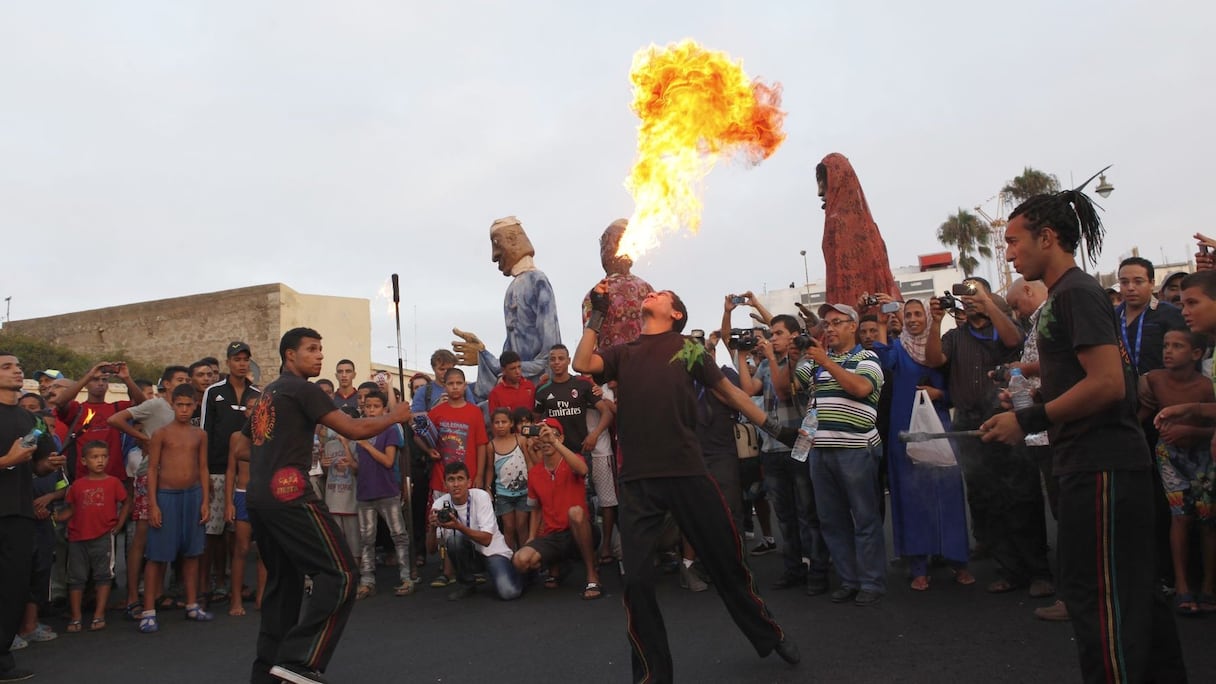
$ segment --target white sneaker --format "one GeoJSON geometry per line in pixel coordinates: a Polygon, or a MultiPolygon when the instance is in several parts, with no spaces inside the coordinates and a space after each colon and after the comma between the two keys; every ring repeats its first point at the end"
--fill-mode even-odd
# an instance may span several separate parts
{"type": "Polygon", "coordinates": [[[23,638],[19,635],[14,635],[10,651],[14,651],[22,649],[28,647],[28,642],[23,638]]]}

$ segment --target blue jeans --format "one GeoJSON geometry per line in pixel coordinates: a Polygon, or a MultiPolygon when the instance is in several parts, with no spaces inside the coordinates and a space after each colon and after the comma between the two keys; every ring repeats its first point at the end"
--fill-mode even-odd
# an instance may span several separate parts
{"type": "Polygon", "coordinates": [[[810,475],[805,464],[794,460],[788,451],[776,452],[762,452],[761,457],[765,487],[769,495],[769,500],[776,515],[783,542],[782,553],[786,575],[805,575],[808,570],[801,559],[809,558],[811,574],[818,576],[826,575],[828,567],[828,549],[820,529],[820,518],[816,510],[816,499],[810,475]]]}
{"type": "Polygon", "coordinates": [[[879,502],[881,496],[878,471],[882,449],[874,448],[814,448],[810,456],[810,476],[815,488],[816,503],[823,534],[843,587],[885,594],[886,551],[879,502]]]}
{"type": "Polygon", "coordinates": [[[491,584],[499,598],[503,600],[512,600],[519,597],[523,590],[523,580],[516,570],[510,558],[497,555],[485,556],[480,553],[469,538],[459,532],[446,537],[445,544],[448,555],[454,566],[457,581],[463,584],[471,585],[475,583],[474,575],[484,570],[488,573],[491,584]]]}

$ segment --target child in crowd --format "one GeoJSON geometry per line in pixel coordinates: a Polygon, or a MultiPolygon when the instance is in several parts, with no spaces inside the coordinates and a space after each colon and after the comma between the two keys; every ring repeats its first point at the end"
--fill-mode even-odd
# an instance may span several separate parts
{"type": "MultiPolygon", "coordinates": [[[[260,609],[267,580],[267,571],[259,556],[257,560],[257,580],[256,593],[251,595],[244,584],[246,563],[252,540],[252,529],[246,505],[246,488],[249,478],[250,440],[238,429],[229,438],[229,462],[225,480],[226,521],[234,525],[234,544],[231,562],[231,573],[233,590],[229,611],[230,616],[245,616],[243,602],[253,597],[255,601],[255,608],[260,609]]],[[[247,416],[251,414],[261,394],[248,393],[245,398],[247,416]]]]}
{"type": "MultiPolygon", "coordinates": [[[[403,444],[403,432],[395,424],[372,440],[361,440],[356,443],[358,482],[356,489],[360,544],[360,586],[356,595],[357,599],[367,598],[375,593],[375,547],[378,518],[382,518],[387,526],[395,549],[400,583],[395,589],[395,596],[406,596],[414,592],[410,569],[409,540],[402,512],[401,488],[399,476],[394,472],[397,453],[403,444]]],[[[365,416],[373,418],[383,415],[389,402],[387,395],[378,389],[369,392],[364,399],[363,409],[365,416]]]]}
{"type": "Polygon", "coordinates": [[[56,516],[57,521],[68,521],[68,575],[70,618],[66,631],[73,633],[82,631],[82,604],[84,589],[91,573],[96,591],[96,605],[89,631],[99,631],[106,627],[105,612],[114,575],[114,535],[123,529],[131,507],[127,492],[121,481],[107,473],[109,446],[105,441],[90,441],[81,451],[87,475],[73,482],[66,493],[66,505],[56,516]]]}
{"type": "Polygon", "coordinates": [[[353,556],[359,558],[361,545],[356,488],[356,479],[359,467],[358,460],[352,456],[350,442],[345,438],[331,429],[321,426],[326,431],[321,459],[323,469],[324,499],[327,507],[342,530],[353,556]]]}
{"type": "Polygon", "coordinates": [[[204,543],[204,523],[209,517],[209,477],[202,477],[207,470],[206,432],[190,423],[196,407],[195,391],[187,384],[174,389],[171,402],[174,410],[174,422],[157,431],[151,438],[148,477],[149,515],[150,526],[146,554],[148,562],[145,574],[144,608],[139,624],[140,633],[151,633],[159,630],[155,603],[167,564],[182,555],[182,576],[186,597],[186,618],[198,621],[210,621],[214,616],[200,607],[198,601],[198,566],[204,543]]]}
{"type": "Polygon", "coordinates": [[[514,551],[525,543],[529,529],[529,508],[527,502],[527,480],[530,464],[525,455],[527,451],[526,441],[517,433],[517,426],[513,424],[511,409],[504,407],[494,409],[491,419],[492,438],[490,444],[494,454],[493,471],[488,474],[492,477],[494,500],[494,512],[502,520],[502,532],[509,547],[514,551]]]}
{"type": "MultiPolygon", "coordinates": [[[[1212,462],[1210,445],[1215,429],[1204,419],[1181,419],[1169,421],[1160,426],[1160,435],[1156,448],[1156,463],[1171,511],[1170,545],[1175,575],[1175,609],[1179,614],[1188,615],[1216,611],[1216,518],[1212,487],[1216,471],[1212,462]],[[1188,580],[1190,533],[1191,525],[1197,518],[1200,524],[1203,559],[1203,576],[1200,592],[1194,593],[1188,580]]],[[[1140,420],[1147,420],[1164,408],[1183,404],[1216,402],[1212,381],[1200,372],[1199,363],[1207,345],[1201,335],[1187,331],[1168,331],[1163,337],[1163,356],[1164,368],[1150,371],[1139,378],[1140,420]]]]}

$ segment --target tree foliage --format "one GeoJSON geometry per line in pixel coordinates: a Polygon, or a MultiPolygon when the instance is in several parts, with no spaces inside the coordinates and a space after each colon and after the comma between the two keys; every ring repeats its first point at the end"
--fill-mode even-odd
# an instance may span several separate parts
{"type": "Polygon", "coordinates": [[[1011,196],[1016,204],[1020,203],[1036,195],[1060,192],[1060,184],[1057,176],[1026,166],[1020,175],[1008,182],[1001,191],[1011,196]]]}
{"type": "Polygon", "coordinates": [[[86,355],[30,337],[17,335],[0,330],[0,349],[11,352],[19,358],[26,376],[32,378],[36,371],[50,368],[60,370],[66,377],[77,379],[81,377],[100,361],[125,361],[133,378],[144,379],[154,382],[158,381],[165,366],[132,358],[122,351],[101,355],[86,355]]]}
{"type": "Polygon", "coordinates": [[[958,251],[959,256],[958,263],[968,277],[975,271],[979,264],[977,255],[986,258],[992,258],[991,239],[991,230],[989,224],[979,217],[967,211],[960,210],[950,215],[938,228],[937,235],[939,242],[948,247],[955,247],[958,251]]]}

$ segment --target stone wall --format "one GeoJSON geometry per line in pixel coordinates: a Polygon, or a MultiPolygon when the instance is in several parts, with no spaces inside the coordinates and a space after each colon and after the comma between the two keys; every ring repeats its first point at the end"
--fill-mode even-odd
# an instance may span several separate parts
{"type": "Polygon", "coordinates": [[[263,384],[278,376],[278,342],[283,332],[298,325],[313,327],[325,335],[326,355],[335,361],[345,355],[365,370],[370,361],[370,302],[364,299],[303,295],[282,284],[277,283],[10,322],[5,325],[6,331],[39,339],[83,353],[100,355],[122,351],[142,361],[158,364],[189,363],[206,356],[214,356],[223,361],[225,348],[233,340],[243,340],[251,346],[253,358],[262,369],[263,384]]]}

